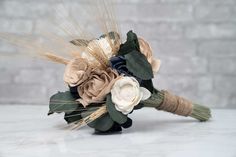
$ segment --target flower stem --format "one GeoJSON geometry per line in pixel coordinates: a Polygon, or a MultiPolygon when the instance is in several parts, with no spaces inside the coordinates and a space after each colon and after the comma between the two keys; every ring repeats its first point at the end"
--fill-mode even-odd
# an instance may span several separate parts
{"type": "Polygon", "coordinates": [[[211,112],[209,108],[201,105],[195,104],[193,104],[193,109],[191,114],[190,117],[197,119],[202,122],[205,121],[209,120],[211,117],[211,112]]]}
{"type": "MultiPolygon", "coordinates": [[[[176,113],[172,110],[173,111],[163,109],[159,109],[162,104],[163,106],[163,102],[165,98],[165,93],[163,91],[159,91],[155,89],[151,97],[148,99],[144,101],[143,100],[144,107],[152,107],[157,109],[162,110],[176,114],[183,116],[189,116],[198,120],[202,122],[203,121],[208,121],[211,116],[211,112],[209,108],[198,104],[190,104],[192,105],[190,114],[186,115],[184,115],[176,113]]],[[[172,107],[172,104],[168,104],[168,106],[172,107]]],[[[176,98],[179,98],[177,95],[176,98]]],[[[182,104],[177,104],[180,105],[184,105],[182,104]]]]}

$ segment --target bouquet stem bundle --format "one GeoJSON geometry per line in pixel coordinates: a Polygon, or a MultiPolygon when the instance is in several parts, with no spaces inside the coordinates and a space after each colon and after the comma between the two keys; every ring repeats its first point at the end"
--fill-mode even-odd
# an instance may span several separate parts
{"type": "Polygon", "coordinates": [[[186,116],[187,117],[189,116],[196,119],[200,121],[206,121],[211,117],[211,113],[209,108],[198,104],[193,103],[186,99],[172,94],[168,92],[163,90],[161,91],[159,91],[155,89],[151,97],[143,102],[145,108],[146,107],[151,107],[156,108],[156,109],[165,111],[182,116],[186,116]]]}

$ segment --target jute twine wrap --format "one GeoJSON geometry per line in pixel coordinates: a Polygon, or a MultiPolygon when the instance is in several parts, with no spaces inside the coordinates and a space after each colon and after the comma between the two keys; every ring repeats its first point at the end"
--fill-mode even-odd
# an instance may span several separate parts
{"type": "Polygon", "coordinates": [[[164,99],[162,103],[156,108],[159,110],[167,111],[168,112],[183,116],[187,116],[191,115],[193,108],[192,102],[184,98],[174,95],[167,91],[164,91],[164,90],[160,92],[163,92],[164,94],[164,99]]]}

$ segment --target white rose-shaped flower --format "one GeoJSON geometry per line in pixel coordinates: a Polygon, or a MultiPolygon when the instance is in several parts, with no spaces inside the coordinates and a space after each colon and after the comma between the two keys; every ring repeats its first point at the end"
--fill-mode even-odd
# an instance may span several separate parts
{"type": "Polygon", "coordinates": [[[115,105],[116,110],[117,110],[123,113],[123,114],[127,114],[131,112],[136,105],[142,100],[144,100],[148,99],[151,95],[151,94],[146,88],[140,87],[139,82],[133,77],[129,77],[126,76],[122,77],[115,82],[111,90],[111,95],[112,101],[115,105]]]}

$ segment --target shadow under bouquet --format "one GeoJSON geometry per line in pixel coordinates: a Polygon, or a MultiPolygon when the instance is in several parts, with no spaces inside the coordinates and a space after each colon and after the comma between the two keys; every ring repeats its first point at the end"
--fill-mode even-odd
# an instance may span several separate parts
{"type": "Polygon", "coordinates": [[[137,37],[137,35],[129,30],[125,43],[121,43],[120,35],[115,32],[110,32],[92,40],[76,39],[71,41],[72,45],[83,47],[87,53],[82,53],[81,55],[70,60],[54,56],[49,55],[45,56],[55,61],[66,65],[64,75],[64,80],[68,87],[68,91],[64,92],[58,92],[50,98],[49,110],[48,115],[55,113],[64,113],[64,119],[70,124],[73,129],[77,129],[85,125],[94,128],[96,132],[109,133],[131,127],[133,121],[127,116],[135,110],[145,107],[150,107],[159,110],[165,111],[182,116],[189,116],[201,121],[207,121],[211,116],[210,109],[206,107],[196,104],[184,98],[175,95],[165,90],[159,90],[154,87],[152,81],[155,73],[157,73],[160,67],[160,60],[153,57],[152,51],[148,43],[144,39],[137,37]]]}

